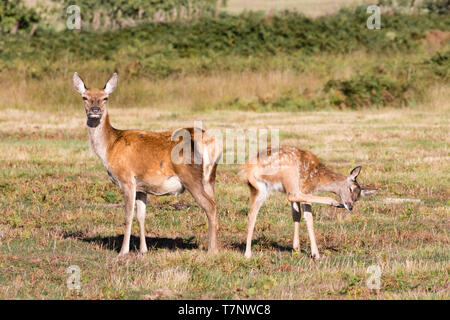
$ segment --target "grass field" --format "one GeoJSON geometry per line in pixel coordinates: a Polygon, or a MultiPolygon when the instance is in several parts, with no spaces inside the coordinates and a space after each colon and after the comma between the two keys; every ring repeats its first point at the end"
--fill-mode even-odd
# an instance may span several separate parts
{"type": "MultiPolygon", "coordinates": [[[[448,15],[383,15],[382,30],[365,30],[365,9],[319,19],[287,15],[274,19],[243,14],[191,23],[149,25],[103,33],[38,30],[31,38],[26,32],[0,38],[0,134],[0,299],[449,299],[450,243],[450,116],[449,52],[450,25],[448,15]],[[148,197],[146,226],[148,254],[138,254],[138,226],[135,221],[130,255],[117,260],[125,225],[121,191],[111,183],[101,162],[90,149],[82,101],[71,85],[72,72],[78,71],[89,87],[101,87],[114,70],[119,71],[119,85],[108,101],[112,125],[120,129],[168,130],[192,125],[200,119],[206,129],[280,129],[280,143],[309,149],[337,171],[347,173],[358,164],[363,166],[358,182],[380,189],[377,194],[357,202],[352,212],[321,205],[313,205],[316,239],[323,259],[312,262],[305,222],[301,222],[300,251],[292,251],[293,225],[290,208],[284,194],[271,195],[259,213],[254,236],[252,259],[244,259],[249,192],[238,176],[239,165],[218,165],[216,196],[219,212],[219,254],[207,255],[207,217],[188,192],[178,197],[148,197]],[[67,267],[77,265],[80,269],[81,290],[67,289],[67,267]],[[381,267],[380,290],[370,290],[366,284],[371,274],[366,271],[372,265],[381,267]]],[[[245,1],[229,0],[228,12],[293,8],[313,17],[335,12],[338,6],[363,1],[261,0],[245,1]]]]}
{"type": "MultiPolygon", "coordinates": [[[[309,257],[309,243],[304,222],[301,231],[301,252],[291,252],[293,229],[289,206],[283,195],[273,195],[263,208],[256,225],[252,259],[246,260],[243,255],[249,199],[248,189],[237,178],[237,166],[223,165],[219,167],[216,190],[219,212],[221,252],[213,257],[206,253],[207,227],[205,215],[190,196],[150,198],[147,210],[147,243],[152,249],[143,257],[134,249],[126,259],[115,260],[122,241],[124,221],[120,191],[110,182],[100,162],[90,150],[82,107],[68,112],[1,110],[0,145],[0,209],[0,298],[47,298],[127,299],[192,298],[221,299],[271,298],[275,299],[322,298],[330,299],[389,298],[411,299],[424,298],[448,299],[449,251],[449,119],[448,88],[443,87],[434,102],[411,109],[390,109],[362,111],[333,111],[290,113],[263,113],[216,111],[198,113],[165,111],[150,109],[118,108],[112,96],[110,109],[113,125],[119,128],[137,128],[156,130],[190,125],[200,118],[208,128],[242,127],[281,128],[281,142],[310,149],[326,162],[343,173],[358,165],[363,165],[360,181],[381,189],[377,195],[358,202],[352,213],[319,205],[314,206],[316,235],[323,259],[315,264],[309,257]],[[368,289],[366,269],[373,263],[382,267],[381,289],[378,293],[368,289]],[[67,290],[65,269],[76,264],[81,268],[81,291],[67,290]],[[398,203],[387,198],[407,198],[415,201],[398,203]]],[[[132,247],[138,246],[138,238],[133,237],[132,247]]],[[[132,232],[139,234],[136,223],[132,232]]]]}

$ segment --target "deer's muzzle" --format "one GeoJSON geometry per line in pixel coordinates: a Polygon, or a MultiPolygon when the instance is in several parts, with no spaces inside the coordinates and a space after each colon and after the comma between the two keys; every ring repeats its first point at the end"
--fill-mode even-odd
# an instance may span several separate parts
{"type": "Polygon", "coordinates": [[[92,107],[92,109],[91,107],[87,116],[92,119],[97,119],[101,117],[101,113],[99,112],[102,110],[98,107],[92,107]]]}

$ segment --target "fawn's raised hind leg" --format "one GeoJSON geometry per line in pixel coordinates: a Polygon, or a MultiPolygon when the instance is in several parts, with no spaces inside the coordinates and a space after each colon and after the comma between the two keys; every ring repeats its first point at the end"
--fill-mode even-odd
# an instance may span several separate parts
{"type": "MultiPolygon", "coordinates": [[[[314,231],[313,226],[313,220],[311,206],[310,202],[316,202],[329,204],[334,205],[339,205],[341,204],[331,198],[323,197],[318,197],[306,194],[303,194],[300,190],[298,175],[296,171],[292,171],[290,175],[285,175],[283,182],[283,186],[287,194],[288,200],[294,203],[302,202],[302,209],[305,221],[306,221],[309,236],[311,245],[311,255],[315,260],[320,258],[315,239],[314,231]]],[[[295,219],[294,222],[294,250],[297,241],[298,243],[298,232],[299,224],[295,225],[295,219]]],[[[298,208],[299,213],[301,208],[298,208]]],[[[293,209],[294,211],[294,204],[293,209]]]]}

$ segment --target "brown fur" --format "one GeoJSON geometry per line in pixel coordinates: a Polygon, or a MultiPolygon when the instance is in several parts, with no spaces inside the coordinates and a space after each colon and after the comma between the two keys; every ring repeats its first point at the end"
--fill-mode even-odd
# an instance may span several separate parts
{"type": "Polygon", "coordinates": [[[74,87],[83,97],[89,130],[91,145],[95,152],[103,162],[111,179],[120,187],[124,195],[126,224],[125,234],[120,255],[126,254],[129,249],[129,241],[135,201],[137,209],[137,216],[141,231],[141,252],[147,252],[144,229],[145,209],[147,194],[160,195],[170,194],[177,195],[187,189],[207,214],[209,225],[209,252],[217,252],[217,209],[214,197],[214,188],[216,167],[222,151],[214,139],[202,131],[200,137],[195,137],[194,128],[184,128],[191,136],[190,163],[176,163],[172,161],[172,151],[180,142],[173,140],[174,131],[158,132],[151,132],[139,130],[119,130],[112,127],[109,120],[106,105],[107,98],[117,85],[117,74],[113,75],[104,89],[85,89],[83,80],[75,73],[74,78],[74,87]],[[200,157],[201,163],[194,163],[194,153],[200,157]]]}
{"type": "Polygon", "coordinates": [[[318,158],[309,151],[289,146],[282,146],[274,150],[270,147],[265,150],[261,150],[247,161],[243,168],[250,190],[250,199],[251,205],[248,220],[248,228],[246,256],[251,257],[251,242],[257,215],[261,206],[270,192],[277,191],[286,193],[288,199],[292,204],[292,211],[295,225],[294,234],[294,249],[298,249],[299,244],[298,235],[298,217],[300,213],[300,205],[302,206],[311,242],[312,257],[319,258],[319,253],[315,241],[310,203],[315,202],[340,207],[345,206],[348,210],[352,210],[354,202],[358,200],[359,196],[374,193],[374,190],[362,189],[355,180],[362,167],[354,168],[349,177],[335,172],[320,162],[318,158]],[[332,192],[339,195],[344,204],[342,204],[330,197],[321,197],[312,195],[318,191],[332,192]]]}

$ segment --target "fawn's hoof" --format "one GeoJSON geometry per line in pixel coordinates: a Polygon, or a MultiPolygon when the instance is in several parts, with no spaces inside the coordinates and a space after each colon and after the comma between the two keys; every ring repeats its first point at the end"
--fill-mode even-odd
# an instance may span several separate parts
{"type": "Polygon", "coordinates": [[[311,258],[315,261],[317,261],[321,259],[321,257],[319,253],[313,253],[312,255],[311,253],[311,258]]]}
{"type": "Polygon", "coordinates": [[[218,252],[218,248],[214,247],[215,248],[209,248],[208,250],[208,254],[217,254],[218,252]]]}
{"type": "Polygon", "coordinates": [[[127,253],[119,253],[116,257],[116,259],[122,259],[126,257],[127,255],[127,253]]]}

